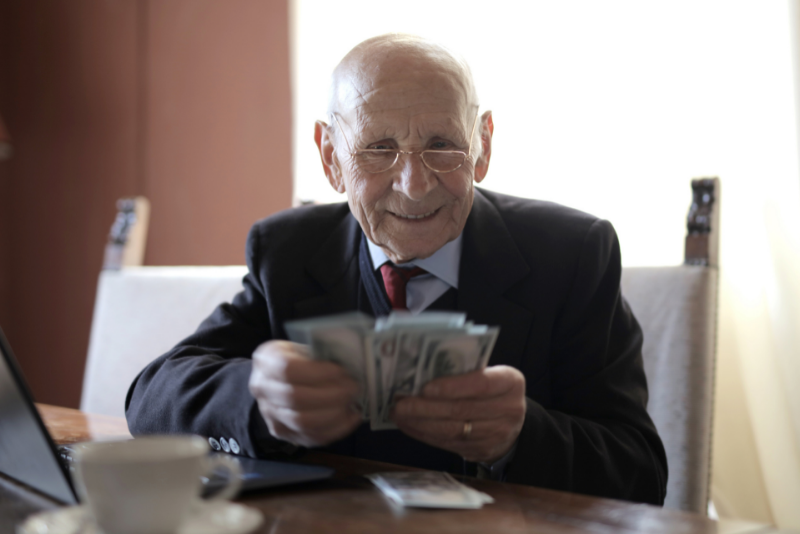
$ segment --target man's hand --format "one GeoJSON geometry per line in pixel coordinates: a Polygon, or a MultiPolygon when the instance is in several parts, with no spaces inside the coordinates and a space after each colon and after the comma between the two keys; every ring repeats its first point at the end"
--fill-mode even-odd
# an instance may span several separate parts
{"type": "Polygon", "coordinates": [[[334,363],[310,360],[308,346],[285,341],[269,341],[259,346],[253,354],[253,366],[249,382],[250,391],[257,401],[261,414],[268,426],[270,433],[275,437],[294,444],[309,447],[326,445],[347,436],[361,423],[361,414],[353,405],[359,390],[357,384],[342,367],[334,363]]]}
{"type": "Polygon", "coordinates": [[[431,381],[423,389],[421,396],[402,399],[397,404],[393,413],[393,419],[400,429],[408,435],[433,446],[452,451],[470,461],[491,463],[499,459],[509,451],[515,442],[522,428],[526,412],[525,389],[525,379],[521,372],[509,366],[496,366],[461,375],[442,377],[431,381]]]}

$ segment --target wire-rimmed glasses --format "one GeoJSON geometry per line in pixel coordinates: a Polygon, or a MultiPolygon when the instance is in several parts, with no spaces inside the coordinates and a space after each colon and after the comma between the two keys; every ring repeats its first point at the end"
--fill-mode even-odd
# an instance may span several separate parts
{"type": "Polygon", "coordinates": [[[470,136],[470,144],[467,152],[460,151],[427,149],[419,151],[405,151],[397,149],[367,149],[353,150],[339,121],[336,113],[332,113],[333,117],[341,131],[347,145],[349,154],[353,157],[355,162],[358,167],[368,173],[375,174],[386,172],[396,164],[401,154],[413,155],[418,154],[426,167],[435,172],[442,173],[448,173],[453,172],[461,168],[466,160],[471,154],[471,148],[478,117],[477,112],[475,118],[470,136]]]}

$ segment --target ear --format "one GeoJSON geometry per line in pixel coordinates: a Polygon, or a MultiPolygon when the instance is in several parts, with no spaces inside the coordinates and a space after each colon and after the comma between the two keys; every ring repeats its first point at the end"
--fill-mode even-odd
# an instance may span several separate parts
{"type": "Polygon", "coordinates": [[[340,166],[335,151],[335,142],[334,135],[329,125],[321,121],[316,121],[315,126],[314,139],[319,151],[325,174],[334,190],[340,193],[345,193],[345,186],[340,166]]]}
{"type": "Polygon", "coordinates": [[[480,183],[487,174],[492,152],[492,138],[494,129],[491,111],[486,111],[481,117],[479,131],[481,145],[482,149],[481,154],[476,162],[474,179],[476,183],[480,183]]]}

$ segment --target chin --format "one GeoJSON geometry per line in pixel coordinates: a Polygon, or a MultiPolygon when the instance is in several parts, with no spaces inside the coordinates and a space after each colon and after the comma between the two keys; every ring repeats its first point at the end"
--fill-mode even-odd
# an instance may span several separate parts
{"type": "Polygon", "coordinates": [[[432,255],[444,245],[446,241],[432,245],[432,244],[428,243],[398,247],[394,249],[396,251],[395,255],[405,261],[409,261],[413,259],[423,259],[432,255]]]}

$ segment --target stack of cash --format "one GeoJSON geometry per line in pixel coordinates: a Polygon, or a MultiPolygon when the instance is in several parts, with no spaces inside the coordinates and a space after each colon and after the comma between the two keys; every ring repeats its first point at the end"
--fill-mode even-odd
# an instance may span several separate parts
{"type": "Polygon", "coordinates": [[[481,508],[484,504],[495,502],[492,497],[457,481],[451,475],[441,472],[417,471],[415,472],[391,472],[366,475],[387,497],[397,504],[408,507],[441,508],[474,509],[481,508]]]}
{"type": "Polygon", "coordinates": [[[472,324],[463,313],[439,312],[424,312],[414,316],[409,313],[396,312],[376,320],[365,314],[357,312],[318,318],[286,322],[285,327],[291,341],[310,345],[313,359],[334,362],[344,367],[360,386],[359,404],[365,420],[369,419],[372,430],[394,429],[396,425],[389,419],[393,406],[401,397],[419,394],[425,384],[436,377],[465,373],[486,367],[500,328],[472,324]]]}

